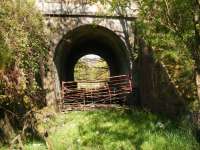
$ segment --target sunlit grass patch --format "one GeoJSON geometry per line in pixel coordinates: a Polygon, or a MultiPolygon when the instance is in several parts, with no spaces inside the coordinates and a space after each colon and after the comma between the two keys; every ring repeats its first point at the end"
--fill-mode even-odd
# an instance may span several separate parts
{"type": "MultiPolygon", "coordinates": [[[[26,144],[25,142],[23,146],[24,150],[47,150],[46,144],[41,141],[39,141],[35,139],[30,141],[29,142],[28,140],[26,144]]],[[[0,150],[11,150],[9,146],[7,145],[0,147],[0,150]]],[[[12,150],[18,150],[19,148],[19,146],[18,145],[14,145],[12,150]]]]}
{"type": "Polygon", "coordinates": [[[138,149],[150,150],[151,149],[155,150],[164,149],[182,149],[184,150],[199,149],[199,146],[194,137],[190,129],[184,129],[179,127],[171,121],[166,119],[162,119],[159,117],[148,112],[132,111],[113,109],[108,110],[98,110],[94,111],[74,112],[70,112],[63,114],[58,115],[55,120],[51,121],[46,125],[50,124],[55,126],[50,128],[49,139],[51,142],[54,149],[62,150],[67,149],[99,149],[103,150],[112,149],[125,149],[129,150],[138,149]]]}
{"type": "Polygon", "coordinates": [[[47,150],[47,148],[45,144],[46,143],[44,143],[37,141],[33,141],[26,143],[24,147],[25,150],[47,150]]]}

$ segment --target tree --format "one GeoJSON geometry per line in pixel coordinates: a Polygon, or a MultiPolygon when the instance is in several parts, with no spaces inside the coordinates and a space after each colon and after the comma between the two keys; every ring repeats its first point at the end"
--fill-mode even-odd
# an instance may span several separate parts
{"type": "Polygon", "coordinates": [[[198,0],[194,0],[194,23],[195,39],[194,49],[193,56],[194,57],[196,64],[196,81],[198,92],[198,96],[200,101],[200,1],[198,0]]]}
{"type": "Polygon", "coordinates": [[[0,78],[2,82],[0,84],[1,89],[0,92],[0,104],[5,100],[4,96],[11,97],[12,100],[17,102],[20,98],[23,102],[23,99],[29,97],[29,99],[38,99],[34,95],[35,92],[40,89],[39,84],[36,82],[37,78],[37,74],[41,74],[42,66],[40,62],[45,62],[47,53],[48,53],[48,48],[45,35],[43,29],[43,23],[41,14],[35,10],[33,0],[22,1],[20,0],[2,0],[0,6],[0,78]],[[11,89],[15,89],[13,93],[11,89]]]}
{"type": "MultiPolygon", "coordinates": [[[[198,81],[200,61],[199,52],[199,36],[198,21],[192,18],[199,18],[199,1],[197,0],[159,0],[138,0],[139,8],[140,6],[139,12],[140,11],[138,20],[137,24],[137,28],[140,36],[144,38],[154,50],[155,58],[159,61],[163,62],[171,77],[181,94],[187,99],[190,97],[194,97],[191,99],[196,99],[195,96],[200,91],[200,87],[196,86],[196,91],[194,87],[195,81],[194,75],[196,71],[196,81],[198,81]]],[[[198,94],[199,98],[200,100],[200,94],[198,94]]]]}

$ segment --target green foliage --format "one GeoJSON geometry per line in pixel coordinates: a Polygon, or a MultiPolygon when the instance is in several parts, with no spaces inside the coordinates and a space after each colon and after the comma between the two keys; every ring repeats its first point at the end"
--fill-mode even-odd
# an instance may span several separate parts
{"type": "MultiPolygon", "coordinates": [[[[2,0],[0,7],[0,76],[1,80],[0,87],[1,87],[0,94],[0,104],[6,104],[6,107],[12,107],[11,105],[9,106],[12,102],[27,105],[27,107],[30,107],[30,101],[32,98],[35,102],[39,99],[44,97],[40,94],[41,90],[35,80],[35,75],[39,74],[40,62],[45,62],[48,53],[48,49],[45,35],[43,31],[43,26],[42,15],[38,12],[34,6],[34,1],[32,0],[23,1],[19,0],[2,0]]],[[[15,105],[12,106],[15,107],[15,105]]]]}
{"type": "Polygon", "coordinates": [[[1,5],[0,4],[0,9],[2,13],[2,15],[0,15],[0,20],[1,42],[0,51],[5,51],[5,45],[7,49],[8,50],[6,50],[8,54],[2,54],[2,58],[3,56],[5,61],[1,62],[1,66],[2,65],[8,66],[5,64],[8,64],[12,62],[19,65],[21,67],[25,69],[29,69],[32,68],[34,72],[38,67],[38,61],[39,59],[44,57],[47,50],[46,48],[45,37],[43,32],[43,28],[42,17],[35,9],[33,6],[34,3],[31,1],[25,1],[21,2],[20,0],[16,0],[13,4],[13,1],[9,0],[7,1],[3,1],[1,5]],[[10,59],[8,60],[6,55],[10,55],[10,59]]]}
{"type": "Polygon", "coordinates": [[[52,144],[52,149],[58,150],[71,149],[97,149],[101,150],[106,149],[106,150],[113,149],[124,149],[128,150],[139,149],[147,150],[151,149],[160,150],[166,149],[173,150],[181,149],[186,150],[195,149],[199,149],[199,145],[192,134],[192,131],[190,127],[190,123],[178,124],[170,120],[154,115],[150,113],[136,110],[112,109],[108,110],[101,110],[78,112],[75,111],[64,114],[58,114],[55,118],[49,119],[42,124],[44,129],[48,129],[49,133],[48,141],[52,144]]]}
{"type": "Polygon", "coordinates": [[[154,50],[156,60],[162,62],[169,74],[171,79],[174,83],[179,93],[186,101],[187,104],[192,101],[196,104],[195,100],[198,100],[196,87],[195,82],[195,67],[195,63],[192,51],[190,44],[194,41],[194,35],[193,12],[194,1],[188,0],[176,0],[172,1],[168,0],[162,0],[158,1],[150,0],[138,0],[139,8],[139,16],[136,25],[138,30],[138,34],[144,38],[154,50]]]}

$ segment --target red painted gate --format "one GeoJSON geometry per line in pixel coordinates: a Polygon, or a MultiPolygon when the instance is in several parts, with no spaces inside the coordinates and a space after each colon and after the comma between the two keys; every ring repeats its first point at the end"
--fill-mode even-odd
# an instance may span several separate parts
{"type": "Polygon", "coordinates": [[[93,81],[80,81],[76,82],[74,81],[62,82],[62,98],[60,102],[60,109],[63,110],[70,109],[68,110],[74,109],[78,109],[95,107],[112,105],[114,104],[118,104],[122,105],[126,104],[126,98],[128,94],[132,92],[132,86],[133,88],[132,82],[129,76],[127,75],[121,75],[119,76],[114,76],[105,81],[101,80],[93,81]],[[93,88],[88,87],[86,88],[81,88],[77,85],[81,83],[82,84],[101,84],[101,86],[93,88]]]}

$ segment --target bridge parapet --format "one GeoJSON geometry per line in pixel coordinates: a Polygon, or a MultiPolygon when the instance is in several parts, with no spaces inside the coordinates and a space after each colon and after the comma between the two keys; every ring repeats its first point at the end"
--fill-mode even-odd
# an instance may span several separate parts
{"type": "Polygon", "coordinates": [[[55,15],[62,14],[78,15],[82,15],[107,16],[122,16],[122,14],[127,17],[136,17],[138,12],[137,10],[138,10],[137,4],[134,2],[127,4],[127,8],[123,12],[120,12],[120,9],[116,10],[113,11],[112,7],[106,3],[104,4],[97,2],[95,3],[90,0],[36,0],[36,5],[39,10],[44,14],[57,14],[55,15]]]}

